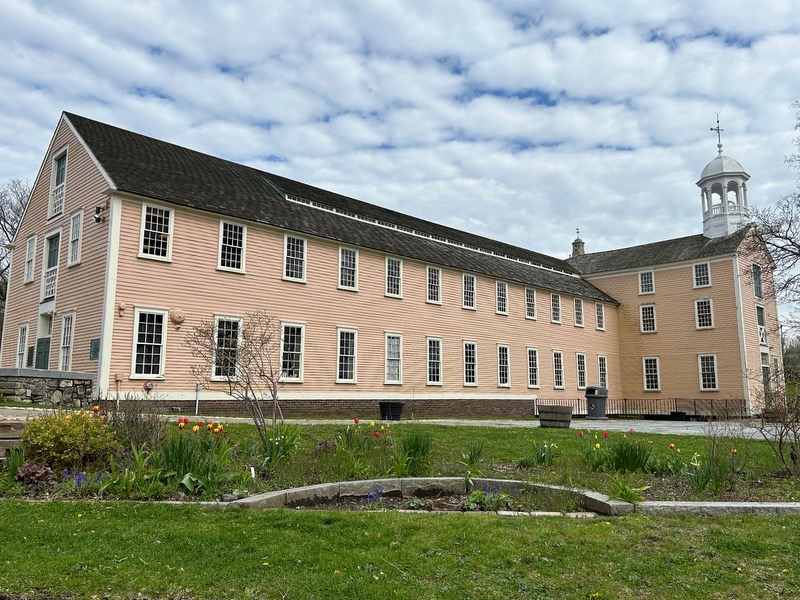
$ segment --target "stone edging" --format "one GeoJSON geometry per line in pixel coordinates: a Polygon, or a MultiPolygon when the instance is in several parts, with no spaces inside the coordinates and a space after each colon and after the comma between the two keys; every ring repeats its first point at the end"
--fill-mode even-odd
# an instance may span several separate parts
{"type": "MultiPolygon", "coordinates": [[[[255,510],[306,504],[314,504],[332,500],[342,496],[365,496],[379,487],[385,493],[399,492],[404,496],[415,496],[438,493],[453,494],[466,494],[468,489],[495,489],[509,494],[526,486],[570,492],[582,499],[585,510],[603,515],[616,516],[636,513],[648,515],[729,515],[742,514],[765,515],[800,515],[800,502],[785,503],[775,502],[672,502],[656,501],[642,502],[636,505],[609,497],[597,492],[515,480],[473,478],[469,487],[464,478],[452,477],[433,477],[429,478],[392,478],[321,484],[264,493],[232,501],[226,505],[255,510]]],[[[501,515],[518,514],[499,511],[501,515]]]]}

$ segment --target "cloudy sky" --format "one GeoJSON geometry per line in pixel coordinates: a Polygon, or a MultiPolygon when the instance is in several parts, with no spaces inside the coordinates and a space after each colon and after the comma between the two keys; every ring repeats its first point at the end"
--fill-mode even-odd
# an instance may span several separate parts
{"type": "Polygon", "coordinates": [[[563,258],[567,258],[577,225],[590,252],[702,232],[698,179],[704,165],[716,156],[716,112],[720,115],[724,153],[740,161],[750,175],[749,203],[762,207],[795,190],[797,173],[788,169],[783,158],[792,152],[800,85],[800,7],[797,0],[612,1],[431,0],[157,1],[74,0],[69,2],[0,0],[0,179],[34,179],[61,111],[65,110],[425,218],[563,258]]]}

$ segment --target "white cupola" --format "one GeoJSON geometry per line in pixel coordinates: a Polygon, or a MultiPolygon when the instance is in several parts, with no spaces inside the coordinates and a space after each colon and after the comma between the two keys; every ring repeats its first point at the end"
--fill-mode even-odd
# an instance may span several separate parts
{"type": "MultiPolygon", "coordinates": [[[[703,215],[703,234],[709,238],[721,237],[733,233],[748,223],[747,181],[750,177],[739,162],[722,154],[722,142],[718,139],[718,156],[706,165],[696,185],[701,188],[701,199],[703,215]]],[[[716,132],[721,131],[718,124],[716,132]]]]}

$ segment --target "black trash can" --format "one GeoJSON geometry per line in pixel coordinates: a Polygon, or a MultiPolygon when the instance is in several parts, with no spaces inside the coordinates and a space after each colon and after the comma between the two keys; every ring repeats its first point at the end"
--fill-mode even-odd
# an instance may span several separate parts
{"type": "Polygon", "coordinates": [[[401,419],[401,415],[403,408],[403,402],[392,402],[385,401],[379,402],[380,414],[380,419],[383,421],[398,421],[401,419]]]}
{"type": "Polygon", "coordinates": [[[585,393],[585,397],[587,402],[587,419],[594,420],[607,420],[606,409],[606,401],[608,397],[608,388],[601,386],[588,386],[585,393]]]}

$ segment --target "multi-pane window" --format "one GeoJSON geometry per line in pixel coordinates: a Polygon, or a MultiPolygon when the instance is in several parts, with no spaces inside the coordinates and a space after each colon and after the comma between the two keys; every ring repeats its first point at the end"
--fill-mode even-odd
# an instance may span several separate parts
{"type": "Polygon", "coordinates": [[[583,300],[579,298],[574,298],[574,325],[576,326],[583,327],[584,323],[583,300]]]}
{"type": "Polygon", "coordinates": [[[442,340],[439,338],[427,338],[427,385],[442,385],[442,340]]]}
{"type": "Polygon", "coordinates": [[[439,304],[441,303],[441,269],[429,266],[427,269],[427,302],[439,304]]]}
{"type": "Polygon", "coordinates": [[[402,261],[398,259],[387,257],[386,260],[386,289],[385,293],[387,296],[398,297],[402,297],[402,261]]]}
{"type": "Polygon", "coordinates": [[[165,319],[166,313],[161,311],[136,311],[136,330],[133,372],[132,377],[159,377],[164,375],[165,329],[165,319]]]}
{"type": "Polygon", "coordinates": [[[530,288],[526,288],[525,291],[526,313],[526,318],[531,319],[537,319],[536,306],[536,293],[535,289],[530,288]]]}
{"type": "Polygon", "coordinates": [[[466,309],[476,309],[476,280],[475,275],[463,274],[463,294],[462,307],[466,309]]]}
{"type": "Polygon", "coordinates": [[[61,371],[71,371],[71,362],[74,327],[74,313],[65,313],[62,317],[62,329],[59,366],[61,371]]]}
{"type": "Polygon", "coordinates": [[[66,174],[67,156],[66,151],[54,159],[53,168],[53,179],[52,188],[49,205],[48,217],[52,217],[61,214],[63,211],[65,191],[65,182],[66,174]]]}
{"type": "Polygon", "coordinates": [[[655,305],[649,304],[640,306],[640,331],[643,333],[653,333],[657,331],[656,318],[656,309],[655,305]]]}
{"type": "Polygon", "coordinates": [[[643,357],[643,373],[644,391],[660,391],[659,372],[659,361],[658,357],[643,357]]]}
{"type": "Polygon", "coordinates": [[[464,386],[477,386],[477,346],[476,342],[466,341],[463,344],[464,386]]]}
{"type": "Polygon", "coordinates": [[[716,354],[708,354],[706,355],[699,355],[698,357],[700,380],[700,387],[701,391],[717,390],[718,388],[717,382],[716,361],[716,354]]]}
{"type": "Polygon", "coordinates": [[[561,323],[561,298],[559,294],[552,293],[550,297],[551,318],[551,322],[556,323],[561,323]]]}
{"type": "Polygon", "coordinates": [[[598,382],[600,386],[604,387],[608,387],[608,376],[607,357],[603,355],[598,355],[598,382]]]}
{"type": "Polygon", "coordinates": [[[576,363],[577,381],[577,385],[578,389],[585,389],[587,385],[587,376],[586,353],[576,353],[576,363]]]}
{"type": "Polygon", "coordinates": [[[705,287],[711,285],[709,263],[699,263],[694,265],[693,269],[694,273],[694,287],[705,287]]]}
{"type": "Polygon", "coordinates": [[[538,349],[529,347],[527,350],[528,382],[528,388],[539,388],[539,372],[538,349]]]}
{"type": "Polygon", "coordinates": [[[768,346],[768,340],[766,322],[765,310],[763,306],[757,306],[756,309],[759,345],[764,346],[768,346]]]}
{"type": "Polygon", "coordinates": [[[34,274],[34,267],[36,244],[36,236],[34,235],[28,238],[26,242],[26,251],[25,266],[24,281],[29,282],[33,280],[34,274]]]}
{"type": "Polygon", "coordinates": [[[762,275],[762,271],[760,265],[752,264],[752,270],[753,288],[755,297],[759,298],[763,298],[762,275]]]}
{"type": "Polygon", "coordinates": [[[18,343],[16,357],[16,368],[22,368],[25,366],[25,356],[27,345],[28,331],[28,327],[27,323],[24,323],[19,326],[18,335],[18,343]]]}
{"type": "Polygon", "coordinates": [[[563,356],[563,352],[558,350],[553,350],[553,376],[554,388],[560,389],[564,389],[564,375],[563,356]]]}
{"type": "Polygon", "coordinates": [[[498,387],[510,387],[510,378],[509,365],[510,361],[509,354],[509,345],[497,345],[497,357],[498,379],[498,387]]]}
{"type": "Polygon", "coordinates": [[[220,239],[219,262],[219,268],[240,271],[244,270],[245,226],[223,221],[220,224],[220,239]]]}
{"type": "Polygon", "coordinates": [[[162,258],[167,260],[171,258],[172,210],[147,205],[144,205],[140,256],[162,258]]]}
{"type": "Polygon", "coordinates": [[[340,247],[339,252],[339,289],[357,290],[358,286],[358,253],[355,249],[340,247]]]}
{"type": "Polygon", "coordinates": [[[496,281],[496,313],[501,314],[508,314],[508,290],[506,282],[496,281]]]}
{"type": "Polygon", "coordinates": [[[284,279],[299,281],[305,281],[306,275],[306,239],[285,235],[285,242],[284,267],[284,279]]]}
{"type": "Polygon", "coordinates": [[[344,383],[356,383],[356,353],[357,333],[355,330],[343,329],[338,329],[337,374],[337,382],[344,383]]]}
{"type": "Polygon", "coordinates": [[[217,317],[215,320],[216,328],[215,343],[212,368],[212,379],[227,380],[236,378],[238,373],[238,352],[241,324],[241,319],[234,317],[217,317]]]}
{"type": "Polygon", "coordinates": [[[303,363],[304,325],[296,323],[282,323],[281,351],[281,381],[303,382],[303,363]]]}
{"type": "Polygon", "coordinates": [[[654,271],[645,271],[639,273],[639,294],[645,294],[654,293],[654,271]]]}
{"type": "Polygon", "coordinates": [[[70,233],[67,265],[77,264],[80,260],[80,243],[81,237],[83,212],[79,211],[71,216],[70,223],[70,233]]]}
{"type": "Polygon", "coordinates": [[[402,383],[402,336],[398,334],[391,334],[387,333],[385,337],[385,384],[398,384],[402,383]]]}
{"type": "Polygon", "coordinates": [[[604,309],[604,305],[601,303],[595,303],[596,323],[596,329],[600,330],[604,330],[605,328],[604,309]]]}
{"type": "Polygon", "coordinates": [[[711,328],[714,326],[713,319],[712,299],[700,299],[695,301],[696,325],[697,329],[704,328],[711,328]]]}

